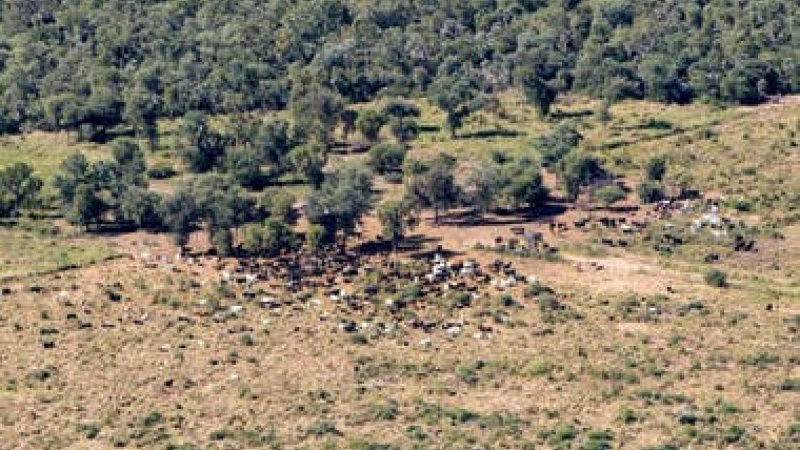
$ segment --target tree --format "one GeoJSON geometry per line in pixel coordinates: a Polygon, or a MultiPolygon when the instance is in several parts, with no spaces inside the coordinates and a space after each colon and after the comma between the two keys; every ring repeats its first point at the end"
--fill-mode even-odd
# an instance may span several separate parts
{"type": "Polygon", "coordinates": [[[353,232],[363,216],[371,208],[373,196],[371,174],[360,164],[349,163],[336,168],[325,180],[321,185],[309,194],[308,202],[309,218],[311,222],[325,226],[329,236],[335,236],[338,232],[342,232],[345,239],[353,232]]]}
{"type": "Polygon", "coordinates": [[[216,163],[219,158],[224,154],[225,148],[224,138],[210,128],[206,116],[202,113],[194,111],[187,114],[183,119],[178,131],[179,141],[183,158],[191,172],[200,173],[209,171],[216,163]]]}
{"type": "Polygon", "coordinates": [[[540,153],[542,162],[545,167],[550,167],[555,165],[566,155],[572,150],[575,149],[583,138],[576,128],[567,124],[559,124],[550,132],[533,139],[533,147],[540,153]]]}
{"type": "Polygon", "coordinates": [[[636,189],[637,194],[641,202],[646,203],[654,203],[663,199],[665,195],[662,184],[658,182],[645,180],[638,185],[636,189]]]}
{"type": "Polygon", "coordinates": [[[222,165],[226,172],[234,178],[241,185],[248,188],[256,188],[261,187],[264,183],[264,175],[261,168],[262,162],[260,152],[256,149],[247,146],[233,147],[225,153],[222,165]]]}
{"type": "MultiPolygon", "coordinates": [[[[252,215],[254,201],[246,194],[242,188],[229,177],[213,174],[209,174],[196,178],[191,185],[191,190],[196,202],[200,218],[205,222],[208,232],[213,239],[215,235],[220,238],[219,243],[225,244],[225,229],[229,232],[246,222],[252,215]]],[[[221,251],[226,249],[218,247],[217,250],[221,251]]]]}
{"type": "Polygon", "coordinates": [[[508,184],[508,178],[499,165],[495,164],[481,164],[473,167],[467,175],[464,189],[463,190],[467,200],[476,208],[481,216],[485,215],[488,210],[497,202],[501,193],[508,184]]]}
{"type": "Polygon", "coordinates": [[[144,138],[147,140],[150,151],[154,151],[158,146],[158,137],[157,120],[162,113],[163,103],[161,98],[158,93],[151,89],[158,89],[158,82],[151,81],[149,85],[144,81],[140,81],[125,93],[125,104],[123,116],[127,122],[133,126],[137,136],[144,138]]]}
{"type": "Polygon", "coordinates": [[[318,253],[322,248],[323,243],[325,239],[326,233],[326,228],[318,224],[311,224],[306,232],[306,245],[310,251],[314,253],[318,253]]]}
{"type": "Polygon", "coordinates": [[[143,187],[147,185],[147,168],[144,153],[135,141],[128,139],[120,139],[115,141],[112,146],[112,153],[113,159],[117,173],[117,181],[125,188],[133,186],[138,186],[143,187]]]}
{"type": "Polygon", "coordinates": [[[508,168],[508,182],[505,190],[505,194],[514,206],[526,205],[532,209],[548,198],[548,190],[545,186],[539,165],[532,161],[526,158],[521,158],[508,168]]]}
{"type": "Polygon", "coordinates": [[[475,101],[478,96],[478,87],[476,81],[469,77],[456,78],[450,77],[442,77],[435,82],[431,88],[429,94],[431,99],[446,115],[446,126],[454,140],[457,136],[457,131],[463,124],[463,120],[471,114],[479,103],[475,101]]]}
{"type": "Polygon", "coordinates": [[[88,228],[93,224],[97,224],[101,221],[105,206],[104,202],[98,196],[94,186],[80,182],[76,187],[74,192],[74,196],[67,212],[67,218],[71,223],[88,228]]]}
{"type": "Polygon", "coordinates": [[[387,118],[396,118],[400,119],[405,118],[416,118],[420,117],[421,113],[420,109],[416,105],[402,100],[395,99],[388,102],[383,108],[381,112],[382,115],[387,118]]]}
{"type": "Polygon", "coordinates": [[[592,196],[595,200],[600,202],[607,208],[613,204],[625,199],[626,193],[624,189],[617,184],[608,184],[594,190],[592,196]]]}
{"type": "Polygon", "coordinates": [[[359,115],[356,123],[356,127],[361,134],[370,142],[373,143],[378,141],[381,129],[385,123],[385,117],[379,112],[372,110],[364,110],[359,115]]]}
{"type": "Polygon", "coordinates": [[[383,175],[389,172],[401,171],[408,150],[404,146],[397,144],[379,144],[374,146],[369,150],[368,159],[369,166],[377,173],[383,175]]]}
{"type": "Polygon", "coordinates": [[[408,200],[396,201],[386,201],[378,208],[378,216],[382,229],[382,234],[392,242],[393,249],[396,249],[397,243],[404,238],[407,230],[413,228],[417,225],[418,221],[414,213],[413,205],[408,200]]]}
{"type": "Polygon", "coordinates": [[[344,109],[344,105],[340,96],[331,90],[317,83],[305,81],[294,81],[292,91],[291,106],[293,122],[297,130],[309,140],[326,145],[330,143],[331,132],[338,121],[344,109]]]}
{"type": "Polygon", "coordinates": [[[15,163],[0,171],[0,216],[9,216],[14,217],[23,209],[33,207],[36,203],[43,184],[42,180],[35,175],[32,167],[24,163],[15,163]]]}
{"type": "Polygon", "coordinates": [[[349,137],[356,129],[356,125],[359,115],[357,111],[350,109],[345,109],[341,115],[342,127],[343,139],[346,141],[349,137]]]}
{"type": "Polygon", "coordinates": [[[262,124],[259,128],[256,137],[255,147],[260,151],[262,160],[267,163],[279,169],[283,168],[286,157],[294,144],[290,136],[290,126],[288,122],[278,119],[273,119],[262,124]]]}
{"type": "Polygon", "coordinates": [[[62,204],[66,205],[71,203],[74,197],[78,184],[91,182],[92,167],[87,158],[81,153],[75,153],[64,159],[60,165],[60,171],[54,176],[54,184],[59,193],[62,204]]]}
{"type": "Polygon", "coordinates": [[[161,214],[165,223],[173,234],[175,244],[180,247],[184,247],[188,243],[189,235],[197,226],[197,222],[201,216],[201,212],[190,186],[186,185],[179,187],[172,195],[166,198],[162,204],[161,210],[161,214]]]}
{"type": "Polygon", "coordinates": [[[157,229],[162,225],[163,221],[160,213],[161,209],[162,198],[157,194],[140,187],[132,187],[125,192],[122,197],[120,203],[120,207],[123,218],[140,228],[149,229],[157,229]]]}
{"type": "Polygon", "coordinates": [[[267,256],[271,257],[278,256],[282,251],[295,249],[298,243],[296,234],[286,223],[279,219],[270,218],[262,225],[256,224],[252,224],[245,227],[244,235],[243,248],[251,254],[261,256],[267,256]]]}
{"type": "Polygon", "coordinates": [[[667,169],[667,160],[665,155],[656,155],[647,160],[644,167],[644,174],[645,180],[652,181],[663,182],[667,169]]]}
{"type": "Polygon", "coordinates": [[[226,257],[233,255],[233,234],[229,228],[222,228],[216,227],[211,229],[210,230],[210,241],[219,256],[226,257]]]}
{"type": "Polygon", "coordinates": [[[608,178],[609,174],[602,166],[599,160],[593,156],[574,150],[572,150],[560,161],[557,170],[558,175],[565,190],[569,201],[576,201],[583,186],[590,185],[600,180],[608,178]]]}
{"type": "Polygon", "coordinates": [[[543,117],[549,115],[550,109],[556,98],[558,91],[547,81],[540,75],[534,67],[526,66],[518,66],[514,75],[516,82],[523,92],[527,101],[535,107],[539,114],[543,117]]]}
{"type": "Polygon", "coordinates": [[[294,195],[285,189],[280,189],[276,188],[267,191],[262,197],[261,206],[267,210],[269,217],[289,223],[291,223],[295,220],[294,213],[294,206],[296,199],[294,195]]]}
{"type": "Polygon", "coordinates": [[[393,118],[389,123],[391,132],[398,143],[405,143],[416,139],[419,133],[419,128],[417,122],[411,118],[393,118]]]}
{"type": "Polygon", "coordinates": [[[312,186],[317,187],[321,184],[324,178],[324,174],[323,169],[327,162],[327,150],[322,145],[311,143],[295,147],[289,154],[289,159],[295,172],[303,176],[312,186]]]}
{"type": "Polygon", "coordinates": [[[460,199],[460,190],[457,186],[453,172],[454,166],[454,161],[446,157],[438,157],[430,166],[414,167],[415,171],[408,179],[406,183],[406,196],[411,200],[413,205],[418,206],[432,207],[434,211],[434,221],[437,226],[440,220],[440,210],[449,208],[460,199]]]}

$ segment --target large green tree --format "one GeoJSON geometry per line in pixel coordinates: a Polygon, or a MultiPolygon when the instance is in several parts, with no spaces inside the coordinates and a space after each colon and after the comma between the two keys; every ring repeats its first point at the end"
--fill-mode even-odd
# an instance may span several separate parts
{"type": "Polygon", "coordinates": [[[24,163],[14,163],[0,171],[0,216],[17,216],[22,209],[30,208],[36,205],[38,197],[43,185],[43,181],[35,175],[32,167],[24,163]]]}

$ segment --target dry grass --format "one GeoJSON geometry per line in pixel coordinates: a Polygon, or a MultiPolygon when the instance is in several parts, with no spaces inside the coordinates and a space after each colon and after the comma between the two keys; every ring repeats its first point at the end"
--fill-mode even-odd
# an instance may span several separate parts
{"type": "MultiPolygon", "coordinates": [[[[166,236],[137,234],[91,238],[71,233],[53,235],[42,229],[0,228],[0,277],[35,273],[73,263],[82,268],[1,282],[13,292],[0,298],[0,450],[29,448],[276,449],[605,449],[731,448],[785,450],[800,443],[800,355],[797,350],[800,321],[800,229],[795,225],[800,178],[794,138],[800,113],[799,104],[720,110],[704,105],[681,107],[632,102],[615,105],[608,125],[585,113],[597,106],[580,99],[564,99],[559,106],[585,135],[583,149],[597,153],[632,186],[648,156],[665,153],[671,156],[670,176],[685,172],[695,185],[714,195],[750,200],[751,211],[723,210],[724,214],[759,227],[758,253],[739,254],[705,237],[692,240],[669,256],[658,254],[644,235],[636,235],[627,249],[598,246],[605,229],[546,236],[563,251],[558,261],[502,255],[555,290],[560,310],[543,298],[525,298],[522,287],[507,292],[519,306],[511,306],[488,286],[473,307],[448,310],[448,295],[430,299],[426,314],[467,322],[460,336],[402,328],[390,333],[351,335],[337,330],[339,318],[374,323],[393,320],[382,306],[371,313],[352,312],[313,293],[323,301],[268,311],[241,297],[241,289],[221,289],[211,260],[203,266],[147,267],[128,258],[91,265],[112,252],[174,255],[166,236]],[[732,285],[724,290],[707,286],[701,276],[709,267],[702,258],[710,252],[721,252],[719,267],[727,272],[732,285]],[[245,307],[243,315],[213,318],[196,301],[208,300],[218,313],[236,305],[245,307]],[[479,324],[493,326],[491,339],[475,339],[479,324]],[[29,291],[34,284],[45,289],[41,294],[29,291]],[[43,349],[43,341],[53,341],[55,348],[43,349]]],[[[461,132],[464,136],[496,127],[517,133],[449,140],[446,131],[429,129],[413,145],[412,156],[425,158],[442,151],[456,155],[464,165],[476,163],[494,149],[531,154],[530,139],[552,127],[510,95],[503,98],[503,117],[473,118],[461,132]]],[[[471,249],[509,231],[507,225],[433,226],[425,220],[416,233],[485,264],[499,254],[471,249]]],[[[27,160],[46,177],[75,146],[62,139],[53,156],[40,144],[53,137],[31,135],[24,144],[39,150],[26,156],[10,150],[17,141],[6,139],[1,161],[27,160]]],[[[163,148],[153,157],[172,162],[171,124],[164,124],[163,148]]],[[[442,115],[423,103],[423,125],[441,125],[442,115]]],[[[694,218],[689,214],[670,220],[679,230],[694,218]]],[[[559,219],[568,222],[588,213],[571,209],[559,219]]],[[[364,223],[368,237],[378,232],[372,216],[364,223]]],[[[380,183],[385,196],[398,195],[398,187],[380,183]]],[[[98,157],[107,153],[104,147],[86,148],[98,157]]],[[[524,224],[547,232],[545,221],[524,224]]]]}

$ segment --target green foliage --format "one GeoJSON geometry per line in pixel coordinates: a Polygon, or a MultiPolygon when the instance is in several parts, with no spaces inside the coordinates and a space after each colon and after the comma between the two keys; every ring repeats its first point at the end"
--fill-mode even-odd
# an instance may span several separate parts
{"type": "Polygon", "coordinates": [[[626,196],[625,190],[617,184],[609,184],[598,188],[593,191],[592,195],[595,200],[600,202],[607,207],[624,199],[626,196]]]}
{"type": "Polygon", "coordinates": [[[317,187],[321,184],[324,178],[323,168],[327,162],[327,152],[326,148],[319,144],[306,144],[292,149],[288,156],[292,166],[296,172],[304,177],[308,182],[317,187]]]}
{"type": "Polygon", "coordinates": [[[345,237],[354,231],[362,216],[368,212],[372,205],[373,196],[371,175],[362,165],[350,163],[336,168],[319,187],[315,189],[309,194],[308,203],[308,214],[311,222],[322,225],[326,228],[329,236],[335,236],[337,232],[342,231],[345,237]]]}
{"type": "Polygon", "coordinates": [[[392,118],[389,124],[392,135],[393,135],[398,143],[405,143],[416,139],[419,133],[419,127],[416,121],[412,118],[392,118]]]}
{"type": "Polygon", "coordinates": [[[179,185],[173,194],[165,198],[162,204],[162,215],[164,222],[174,235],[176,244],[182,246],[186,244],[190,233],[202,223],[206,226],[212,242],[222,254],[232,251],[232,241],[231,230],[245,223],[252,215],[254,202],[243,190],[228,177],[214,174],[207,174],[196,178],[190,182],[179,185]]]}
{"type": "Polygon", "coordinates": [[[0,217],[16,216],[23,209],[30,208],[36,205],[39,194],[43,185],[42,180],[35,176],[33,169],[28,165],[24,163],[16,163],[0,170],[0,217]]]}
{"type": "Polygon", "coordinates": [[[496,164],[481,164],[473,167],[467,175],[463,191],[465,197],[471,205],[477,208],[480,213],[485,213],[496,204],[501,194],[508,184],[508,178],[502,167],[496,164]]]}
{"type": "Polygon", "coordinates": [[[406,197],[417,207],[433,207],[435,214],[435,222],[439,224],[439,214],[442,209],[447,209],[457,202],[460,196],[460,190],[453,175],[454,163],[450,158],[440,157],[429,165],[415,163],[406,167],[410,173],[406,185],[406,197]]]}
{"type": "Polygon", "coordinates": [[[598,159],[592,155],[572,150],[559,161],[556,171],[566,192],[568,200],[575,201],[578,197],[583,186],[590,185],[600,180],[607,179],[610,175],[603,167],[598,159]]]}
{"type": "MultiPolygon", "coordinates": [[[[344,112],[344,103],[368,102],[381,95],[406,97],[426,93],[446,112],[448,129],[455,133],[469,114],[488,103],[474,100],[517,85],[541,114],[547,114],[558,92],[578,92],[611,101],[632,97],[682,103],[698,98],[749,104],[798,90],[797,47],[793,31],[800,11],[796,2],[754,1],[734,3],[720,0],[665,5],[658,1],[606,1],[432,2],[410,0],[399,4],[350,0],[237,2],[235,7],[208,0],[123,3],[84,1],[5,1],[0,38],[4,49],[0,61],[0,133],[32,128],[79,130],[84,139],[107,139],[110,130],[123,122],[153,148],[157,147],[156,119],[182,116],[196,109],[211,114],[291,108],[299,136],[328,144],[332,130],[340,120],[346,135],[353,129],[353,114],[344,112]]],[[[384,110],[389,116],[409,118],[415,113],[394,100],[384,110]]]]}
{"type": "Polygon", "coordinates": [[[378,217],[381,224],[383,236],[395,243],[404,237],[407,230],[416,226],[418,219],[415,215],[411,204],[407,201],[387,201],[378,207],[378,217]]]}
{"type": "Polygon", "coordinates": [[[377,142],[381,129],[387,120],[384,115],[377,111],[368,109],[363,111],[360,113],[356,122],[356,128],[369,142],[377,142]]]}
{"type": "Polygon", "coordinates": [[[326,234],[326,230],[323,226],[316,224],[311,224],[306,232],[306,245],[309,250],[313,252],[317,252],[322,249],[326,234]]]}
{"type": "Polygon", "coordinates": [[[289,223],[294,220],[294,206],[296,199],[292,193],[284,189],[274,188],[267,191],[262,195],[261,206],[266,209],[270,217],[276,219],[289,223]]]}
{"type": "Polygon", "coordinates": [[[382,175],[391,172],[399,171],[402,169],[408,149],[402,145],[394,144],[379,144],[372,147],[369,151],[369,159],[368,163],[375,172],[382,175]]]}
{"type": "Polygon", "coordinates": [[[664,190],[661,183],[650,181],[643,181],[637,186],[636,191],[641,202],[646,203],[654,203],[662,200],[665,196],[664,190]]]}
{"type": "Polygon", "coordinates": [[[206,116],[199,112],[195,111],[186,115],[181,123],[178,133],[181,151],[185,163],[191,172],[200,173],[210,170],[224,153],[226,144],[223,136],[211,129],[206,116]]]}
{"type": "Polygon", "coordinates": [[[178,187],[174,193],[166,198],[162,204],[161,212],[164,222],[172,232],[176,244],[180,247],[187,245],[190,232],[195,228],[201,216],[200,209],[191,190],[190,186],[183,185],[178,187]]]}
{"type": "Polygon", "coordinates": [[[533,161],[526,158],[521,158],[503,169],[507,172],[508,180],[505,190],[505,194],[514,206],[519,206],[526,205],[530,208],[533,208],[548,198],[549,194],[547,188],[544,184],[540,166],[533,161]]]}
{"type": "Polygon", "coordinates": [[[728,283],[727,280],[727,274],[719,269],[712,269],[704,274],[704,279],[706,283],[710,286],[719,288],[726,287],[728,283]]]}
{"type": "Polygon", "coordinates": [[[575,149],[583,138],[581,134],[572,126],[564,124],[560,124],[549,133],[539,136],[533,140],[533,147],[540,153],[542,162],[544,166],[549,167],[555,166],[558,162],[572,150],[575,149]]]}
{"type": "Polygon", "coordinates": [[[309,80],[307,72],[298,75],[292,87],[291,98],[291,110],[295,130],[302,136],[311,141],[327,145],[331,140],[331,133],[344,110],[344,104],[342,98],[335,92],[327,87],[309,80]]]}
{"type": "Polygon", "coordinates": [[[147,191],[146,189],[139,187],[131,187],[122,194],[120,201],[120,209],[122,217],[126,220],[131,222],[139,228],[150,229],[158,229],[162,224],[162,218],[160,214],[162,198],[156,193],[147,191]]]}
{"type": "Polygon", "coordinates": [[[649,158],[644,167],[644,176],[645,180],[650,181],[663,182],[667,169],[667,158],[663,155],[657,155],[649,158]]]}
{"type": "Polygon", "coordinates": [[[529,63],[517,67],[514,76],[517,84],[521,89],[524,94],[527,101],[535,107],[541,116],[548,116],[551,106],[556,99],[557,91],[550,82],[543,77],[545,69],[529,63]]]}
{"type": "Polygon", "coordinates": [[[222,162],[222,166],[226,173],[230,174],[238,183],[245,187],[252,188],[259,188],[264,182],[261,166],[263,161],[261,156],[257,149],[250,147],[235,147],[226,151],[222,162]]]}
{"type": "Polygon", "coordinates": [[[285,251],[296,249],[298,244],[298,240],[296,235],[289,225],[279,219],[271,218],[266,221],[264,225],[252,224],[245,227],[244,231],[243,248],[251,254],[261,256],[276,256],[285,251]]]}
{"type": "Polygon", "coordinates": [[[445,112],[446,116],[446,127],[450,132],[452,138],[456,138],[458,129],[463,125],[463,121],[473,112],[479,108],[480,104],[478,100],[480,95],[479,88],[476,80],[471,77],[443,77],[438,79],[429,89],[429,97],[435,105],[445,112]]]}

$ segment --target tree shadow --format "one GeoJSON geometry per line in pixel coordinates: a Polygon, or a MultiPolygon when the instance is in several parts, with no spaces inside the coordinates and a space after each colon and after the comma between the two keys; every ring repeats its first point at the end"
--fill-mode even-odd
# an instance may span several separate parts
{"type": "Polygon", "coordinates": [[[595,113],[590,109],[582,109],[575,111],[570,111],[556,110],[550,113],[550,116],[554,119],[558,119],[579,118],[593,115],[595,113]]]}
{"type": "Polygon", "coordinates": [[[469,210],[454,212],[444,215],[440,218],[442,224],[455,226],[460,228],[482,226],[498,226],[521,225],[544,221],[548,221],[565,213],[569,208],[563,204],[555,203],[551,202],[546,204],[537,206],[536,208],[496,209],[491,216],[483,216],[473,210],[469,210]]]}
{"type": "Polygon", "coordinates": [[[331,153],[338,154],[361,154],[365,153],[369,151],[373,145],[367,142],[358,142],[354,143],[344,142],[337,142],[332,145],[331,149],[331,153]]]}
{"type": "Polygon", "coordinates": [[[426,246],[434,245],[440,243],[442,238],[433,237],[420,234],[408,236],[398,243],[394,249],[391,240],[380,239],[363,242],[356,246],[356,251],[363,256],[385,256],[390,254],[395,251],[399,254],[403,254],[416,259],[418,255],[430,252],[436,253],[436,249],[430,250],[424,250],[426,246]]]}
{"type": "Polygon", "coordinates": [[[437,125],[429,124],[418,124],[418,129],[420,133],[437,133],[441,131],[441,127],[437,125]]]}
{"type": "Polygon", "coordinates": [[[498,137],[517,137],[526,135],[526,133],[514,130],[500,129],[493,130],[489,129],[490,130],[480,130],[461,134],[457,137],[460,139],[484,139],[498,137]]]}

